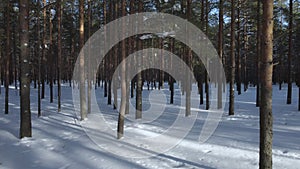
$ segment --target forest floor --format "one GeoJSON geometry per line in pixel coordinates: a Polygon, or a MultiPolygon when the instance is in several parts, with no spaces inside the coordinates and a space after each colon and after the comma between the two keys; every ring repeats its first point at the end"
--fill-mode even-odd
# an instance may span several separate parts
{"type": "MultiPolygon", "coordinates": [[[[109,153],[105,146],[98,146],[95,142],[86,132],[74,112],[74,107],[72,97],[72,89],[66,85],[62,87],[62,111],[57,113],[57,98],[54,99],[54,103],[49,103],[49,97],[48,88],[46,87],[46,98],[42,100],[42,115],[39,119],[37,116],[37,89],[31,89],[31,96],[32,118],[33,138],[18,139],[19,131],[19,117],[20,111],[18,91],[11,86],[9,102],[9,115],[0,114],[0,168],[9,169],[33,168],[42,169],[72,169],[93,168],[114,169],[118,168],[127,169],[139,168],[144,169],[177,168],[201,168],[210,169],[214,168],[231,169],[258,168],[259,162],[259,110],[255,105],[255,94],[256,88],[250,86],[248,91],[239,95],[236,94],[235,115],[229,117],[227,112],[228,108],[228,103],[226,103],[225,112],[216,130],[210,138],[204,143],[199,143],[198,138],[204,121],[201,116],[196,122],[194,126],[183,140],[171,149],[158,155],[153,152],[153,156],[148,158],[126,158],[113,153],[109,153]]],[[[299,168],[300,164],[300,112],[297,111],[298,95],[298,88],[294,85],[292,104],[286,106],[286,86],[279,92],[278,87],[274,85],[273,96],[274,130],[273,155],[273,162],[274,168],[283,169],[288,169],[299,168]]],[[[134,133],[139,134],[152,135],[166,129],[170,124],[166,118],[159,122],[153,122],[151,127],[144,125],[129,125],[133,122],[128,118],[125,122],[125,136],[134,133]]],[[[105,117],[106,121],[116,128],[118,113],[110,106],[106,105],[107,99],[104,100],[102,88],[97,88],[96,93],[100,96],[97,100],[105,117]]],[[[143,95],[143,105],[145,110],[149,109],[149,101],[148,97],[151,92],[144,90],[143,95]]],[[[4,89],[2,86],[0,98],[0,112],[4,112],[4,89]]],[[[113,141],[103,135],[99,134],[106,144],[113,141]]],[[[167,104],[166,111],[171,112],[177,108],[167,104]]],[[[181,95],[177,93],[174,100],[181,95]]],[[[154,108],[158,108],[161,105],[157,104],[154,108]]],[[[168,92],[168,89],[163,89],[163,92],[168,92]]],[[[135,98],[131,99],[133,105],[135,98]]],[[[133,116],[134,111],[129,114],[133,116]]],[[[122,145],[119,150],[122,151],[122,145]]]]}

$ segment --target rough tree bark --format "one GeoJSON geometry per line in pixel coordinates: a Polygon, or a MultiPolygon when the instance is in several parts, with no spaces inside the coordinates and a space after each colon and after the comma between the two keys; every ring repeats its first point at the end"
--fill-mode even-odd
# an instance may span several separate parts
{"type": "Polygon", "coordinates": [[[46,19],[47,15],[45,6],[46,6],[47,3],[46,0],[43,0],[43,8],[44,6],[43,11],[43,38],[42,55],[42,59],[41,63],[43,66],[41,72],[43,76],[41,78],[42,88],[41,95],[41,99],[44,99],[45,95],[45,69],[44,65],[46,57],[46,46],[45,48],[46,42],[46,21],[47,21],[46,19]]]}
{"type": "MultiPolygon", "coordinates": [[[[118,105],[118,100],[117,102],[118,94],[117,90],[118,88],[118,83],[115,82],[118,82],[117,77],[119,76],[115,76],[114,78],[115,83],[113,85],[113,102],[114,100],[113,108],[116,109],[117,109],[118,105]]],[[[113,49],[114,67],[113,65],[114,69],[113,67],[114,71],[116,69],[118,65],[119,55],[119,44],[117,44],[113,49]]],[[[114,3],[114,9],[112,14],[113,16],[113,20],[117,20],[118,18],[119,3],[120,2],[116,1],[114,3]]],[[[114,35],[112,36],[117,36],[117,31],[120,31],[116,29],[112,30],[114,31],[114,35]]],[[[114,73],[118,73],[120,72],[116,72],[114,73]]]]}
{"type": "Polygon", "coordinates": [[[262,44],[261,67],[261,94],[260,117],[260,152],[259,169],[272,169],[272,148],[273,128],[272,130],[273,125],[272,104],[272,84],[273,62],[273,56],[272,58],[273,52],[273,0],[263,0],[263,9],[262,32],[262,44]]]}
{"type": "Polygon", "coordinates": [[[32,135],[31,122],[30,99],[30,78],[29,47],[29,1],[27,0],[20,0],[20,11],[19,15],[20,29],[20,45],[21,70],[20,74],[21,78],[20,91],[21,89],[20,102],[20,107],[21,105],[20,114],[20,138],[27,137],[31,137],[32,135]]]}
{"type": "Polygon", "coordinates": [[[10,74],[10,69],[11,51],[11,47],[10,42],[11,38],[10,33],[11,35],[10,26],[10,17],[11,5],[10,1],[7,1],[6,21],[6,67],[5,65],[6,69],[5,74],[6,75],[5,80],[5,114],[8,114],[9,112],[9,92],[10,74]]]}
{"type": "Polygon", "coordinates": [[[229,111],[229,115],[234,115],[234,91],[235,73],[235,0],[231,0],[231,60],[230,77],[230,90],[229,111]]]}
{"type": "Polygon", "coordinates": [[[257,0],[257,42],[256,50],[257,58],[256,56],[257,62],[257,75],[256,98],[256,107],[259,107],[260,105],[260,64],[261,48],[261,23],[260,19],[261,9],[261,0],[257,0]]]}
{"type": "Polygon", "coordinates": [[[291,70],[292,54],[292,45],[293,27],[293,0],[290,0],[289,3],[289,26],[288,31],[289,31],[288,54],[288,78],[287,76],[288,83],[287,100],[287,104],[291,104],[292,98],[292,87],[291,74],[291,70]]]}
{"type": "MultiPolygon", "coordinates": [[[[78,57],[80,57],[80,94],[80,106],[81,120],[84,120],[87,116],[86,100],[85,81],[85,59],[84,54],[82,54],[78,57]]],[[[79,47],[81,50],[84,44],[84,0],[79,0],[79,23],[80,21],[79,30],[79,47]]]]}
{"type": "MultiPolygon", "coordinates": [[[[185,116],[190,116],[191,114],[191,78],[189,72],[186,76],[187,80],[186,89],[186,111],[185,116]]],[[[186,51],[186,55],[187,67],[188,65],[187,69],[191,70],[192,60],[192,51],[190,47],[187,47],[186,51]]],[[[187,11],[186,16],[188,21],[191,21],[192,11],[192,2],[191,0],[187,0],[187,11]]],[[[193,35],[189,35],[188,30],[187,31],[186,29],[188,38],[190,38],[188,37],[193,35]]]]}
{"type": "Polygon", "coordinates": [[[241,33],[240,28],[240,11],[241,5],[240,0],[238,0],[237,15],[237,50],[236,48],[237,52],[237,77],[236,75],[237,79],[236,79],[238,95],[242,94],[241,93],[241,67],[242,69],[241,63],[240,46],[240,31],[241,33]]]}
{"type": "Polygon", "coordinates": [[[50,14],[49,23],[49,49],[48,58],[49,62],[47,63],[49,63],[48,68],[49,66],[49,73],[48,71],[49,76],[49,80],[48,78],[50,85],[50,103],[53,103],[53,73],[54,75],[53,70],[53,61],[54,63],[53,54],[53,31],[52,33],[53,29],[53,24],[52,20],[53,18],[52,14],[50,14]]]}
{"type": "Polygon", "coordinates": [[[61,0],[57,0],[56,2],[57,8],[57,27],[58,31],[57,40],[57,46],[58,50],[57,57],[58,58],[57,65],[57,70],[58,78],[57,76],[58,84],[58,89],[57,87],[58,94],[57,92],[58,98],[58,112],[62,111],[61,110],[61,62],[62,52],[61,35],[61,0]]]}
{"type": "MultiPolygon", "coordinates": [[[[205,74],[205,84],[206,100],[206,110],[209,110],[210,108],[209,93],[209,79],[207,71],[205,74]]],[[[208,7],[209,9],[209,4],[208,0],[205,0],[205,34],[208,35],[208,24],[209,26],[208,21],[209,23],[208,16],[209,12],[207,11],[209,11],[208,7]]],[[[204,3],[203,1],[203,5],[204,7],[204,3]]],[[[208,65],[209,67],[209,64],[208,65]]],[[[208,71],[208,68],[207,69],[208,71]]]]}
{"type": "MultiPolygon", "coordinates": [[[[92,82],[92,78],[93,72],[86,72],[89,74],[87,75],[88,81],[88,89],[87,106],[87,113],[91,113],[91,96],[92,82]]],[[[91,0],[88,0],[88,38],[92,37],[91,36],[92,19],[92,11],[91,0]]],[[[88,40],[88,55],[90,55],[90,40],[88,40]]],[[[91,62],[89,58],[88,61],[88,67],[91,67],[91,62]]]]}
{"type": "MultiPolygon", "coordinates": [[[[218,43],[218,53],[221,60],[223,60],[223,2],[224,4],[223,0],[220,0],[219,5],[219,26],[218,43]]],[[[218,87],[218,109],[222,108],[222,87],[223,85],[219,78],[218,87]]]]}
{"type": "MultiPolygon", "coordinates": [[[[142,74],[143,73],[139,72],[136,77],[136,83],[137,81],[136,90],[136,117],[134,118],[138,119],[142,118],[142,74]]],[[[138,12],[142,12],[143,7],[143,3],[142,0],[139,0],[138,5],[138,12]]],[[[142,42],[139,38],[137,44],[138,45],[138,49],[141,50],[142,48],[142,42]]],[[[141,66],[141,58],[139,57],[137,57],[138,67],[139,70],[141,66]]]]}
{"type": "MultiPolygon", "coordinates": [[[[41,43],[40,38],[40,19],[38,19],[37,22],[37,43],[36,48],[38,60],[38,117],[42,116],[41,115],[41,58],[42,60],[40,53],[40,47],[41,43]]],[[[40,10],[40,5],[38,5],[37,10],[37,14],[36,12],[37,18],[39,18],[40,10]]]]}
{"type": "MultiPolygon", "coordinates": [[[[121,55],[122,59],[121,66],[121,102],[119,115],[118,126],[118,133],[117,138],[119,139],[123,137],[124,131],[124,118],[126,110],[126,99],[127,95],[126,82],[126,64],[125,60],[126,56],[126,50],[125,41],[124,39],[121,43],[121,55]]],[[[126,1],[124,0],[122,0],[121,5],[122,16],[125,16],[126,14],[126,8],[125,10],[126,5],[126,1]]],[[[125,24],[126,23],[122,23],[123,25],[122,27],[124,28],[125,24]]],[[[124,29],[122,29],[122,33],[126,33],[124,31],[124,29]]]]}

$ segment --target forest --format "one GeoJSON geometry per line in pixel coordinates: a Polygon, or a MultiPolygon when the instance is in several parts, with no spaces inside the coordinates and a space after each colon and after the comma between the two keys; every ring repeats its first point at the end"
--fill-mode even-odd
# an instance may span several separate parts
{"type": "MultiPolygon", "coordinates": [[[[223,122],[224,118],[239,118],[244,109],[257,112],[257,135],[259,160],[253,167],[272,168],[274,164],[273,134],[277,128],[277,114],[281,112],[273,106],[277,105],[283,112],[290,105],[289,112],[300,112],[300,49],[300,1],[294,0],[136,0],[3,0],[0,5],[0,107],[2,114],[0,120],[1,126],[5,126],[4,122],[6,118],[16,118],[18,123],[18,133],[17,138],[22,140],[33,137],[38,140],[33,131],[35,123],[44,118],[66,113],[65,108],[71,104],[71,112],[80,112],[76,115],[71,113],[77,124],[86,125],[95,115],[94,107],[97,103],[102,112],[114,115],[112,121],[105,121],[114,124],[114,142],[125,138],[127,130],[132,134],[129,124],[147,120],[149,102],[153,107],[162,105],[155,102],[163,100],[161,96],[150,95],[152,91],[162,92],[166,98],[166,108],[175,109],[181,98],[179,106],[183,107],[185,118],[194,117],[195,109],[209,114],[214,108],[213,104],[216,103],[216,110],[222,110],[219,121],[223,122]],[[175,16],[189,23],[204,34],[218,56],[217,61],[225,75],[224,81],[215,79],[222,74],[216,66],[204,61],[191,46],[177,38],[177,33],[186,29],[167,20],[168,16],[175,16]],[[160,24],[148,26],[164,29],[160,32],[135,34],[122,39],[120,34],[126,34],[127,27],[131,26],[133,33],[138,31],[140,27],[136,24],[148,23],[152,19],[160,24]],[[129,63],[129,57],[147,49],[158,52],[154,54],[145,54],[141,57],[136,57],[129,63]],[[137,16],[144,13],[144,17],[132,23],[121,19],[125,17],[137,16]],[[170,52],[183,61],[181,65],[172,65],[174,60],[167,57],[170,52]],[[101,31],[105,34],[100,44],[93,44],[101,31]],[[103,55],[102,61],[90,59],[86,55],[103,55]],[[247,107],[242,108],[241,99],[251,102],[251,108],[247,107]],[[123,21],[118,28],[106,25],[123,21]],[[136,75],[130,74],[131,67],[136,67],[136,75]],[[165,69],[175,71],[178,79],[165,69]],[[217,72],[213,78],[210,72],[214,68],[217,72]],[[148,68],[155,63],[159,64],[158,68],[148,68]],[[108,48],[107,54],[99,50],[108,48]],[[197,107],[192,106],[197,99],[197,107]],[[12,114],[18,114],[17,116],[7,117],[12,114]],[[118,39],[115,45],[110,44],[118,39]],[[189,84],[193,75],[194,81],[189,84]],[[191,71],[192,75],[185,72],[191,71]],[[73,99],[73,103],[69,103],[73,99]]],[[[175,168],[188,168],[193,165],[197,168],[208,168],[231,167],[214,164],[206,166],[199,165],[201,162],[184,162],[175,168]]],[[[300,160],[300,145],[295,147],[294,160],[300,160]]],[[[299,125],[296,120],[293,132],[299,131],[299,125]]],[[[191,41],[195,35],[187,34],[185,38],[191,41]]],[[[0,169],[3,162],[0,157],[0,169]]],[[[300,141],[296,136],[294,142],[300,141]]],[[[153,125],[161,122],[153,121],[153,125]]],[[[3,150],[0,143],[0,152],[3,150]]]]}

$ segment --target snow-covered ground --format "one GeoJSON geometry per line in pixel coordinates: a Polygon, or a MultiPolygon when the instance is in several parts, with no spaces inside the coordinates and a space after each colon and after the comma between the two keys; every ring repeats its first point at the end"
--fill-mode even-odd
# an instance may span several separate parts
{"type": "MultiPolygon", "coordinates": [[[[30,168],[62,169],[67,168],[99,168],[112,169],[119,168],[126,169],[139,168],[143,169],[150,168],[205,168],[209,169],[214,168],[226,168],[230,169],[235,168],[258,168],[259,152],[259,110],[255,106],[255,88],[250,87],[249,90],[241,95],[236,95],[235,115],[230,117],[224,112],[222,119],[212,137],[205,143],[199,143],[198,138],[204,121],[202,116],[198,117],[194,126],[183,140],[173,148],[164,153],[158,154],[154,152],[145,152],[154,155],[148,158],[133,159],[107,152],[108,150],[98,145],[89,136],[81,126],[75,115],[72,97],[72,89],[66,85],[62,87],[62,111],[58,114],[57,109],[56,98],[53,103],[49,103],[48,87],[46,97],[42,102],[42,117],[37,118],[37,90],[32,88],[31,93],[32,120],[33,134],[33,138],[18,139],[19,129],[19,99],[18,92],[11,86],[9,102],[10,112],[8,115],[0,114],[0,168],[9,168],[13,169],[30,168]]],[[[300,112],[297,111],[298,93],[298,88],[294,87],[292,105],[286,105],[286,86],[279,92],[278,86],[274,86],[273,98],[274,130],[273,160],[274,168],[283,169],[299,168],[300,164],[300,112]]],[[[150,125],[136,123],[128,118],[126,121],[125,136],[132,133],[149,135],[160,133],[169,127],[172,117],[167,114],[150,125]]],[[[113,110],[112,106],[106,106],[107,100],[103,98],[103,89],[99,88],[96,91],[98,104],[103,112],[106,121],[116,126],[117,120],[117,111],[113,110]]],[[[145,109],[149,109],[149,92],[144,89],[143,96],[145,109]]],[[[167,104],[165,110],[167,112],[176,112],[176,99],[181,95],[177,93],[175,100],[175,106],[167,104]]],[[[98,133],[105,143],[114,142],[116,141],[102,133],[98,133]]],[[[0,106],[1,112],[4,112],[4,87],[0,96],[0,106]]],[[[163,106],[164,103],[159,104],[159,99],[156,106],[163,106]]],[[[129,117],[133,115],[134,111],[132,111],[129,117]]],[[[134,104],[134,98],[130,101],[134,104]]],[[[162,90],[168,93],[167,89],[162,90]]],[[[228,102],[225,109],[228,109],[228,102]]]]}

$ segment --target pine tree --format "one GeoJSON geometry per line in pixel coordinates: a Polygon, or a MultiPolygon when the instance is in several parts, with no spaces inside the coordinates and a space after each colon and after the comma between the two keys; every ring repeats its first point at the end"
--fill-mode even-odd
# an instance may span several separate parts
{"type": "Polygon", "coordinates": [[[231,0],[231,56],[230,79],[230,93],[229,110],[229,115],[234,115],[234,91],[235,73],[235,0],[231,0]]]}
{"type": "Polygon", "coordinates": [[[292,70],[291,66],[292,58],[292,48],[293,42],[292,44],[293,28],[293,0],[290,0],[289,3],[289,26],[288,30],[289,34],[288,47],[288,78],[287,76],[288,83],[287,100],[287,104],[291,104],[292,100],[292,81],[291,76],[292,70]]]}
{"type": "Polygon", "coordinates": [[[21,29],[20,34],[20,42],[21,48],[20,46],[21,70],[20,74],[21,78],[21,82],[20,87],[21,85],[20,105],[21,109],[20,110],[20,138],[27,137],[31,137],[32,135],[31,120],[30,99],[30,73],[29,52],[29,19],[28,21],[29,15],[29,1],[27,0],[20,0],[20,11],[19,15],[20,29],[21,29]]]}
{"type": "MultiPolygon", "coordinates": [[[[126,110],[126,99],[127,95],[126,78],[126,64],[125,60],[126,56],[126,50],[125,41],[124,39],[121,43],[121,54],[122,58],[121,67],[121,102],[119,115],[118,126],[118,133],[117,138],[119,139],[123,137],[124,131],[124,118],[126,110]]],[[[124,0],[122,0],[121,8],[122,16],[125,16],[126,14],[126,9],[125,11],[126,5],[126,1],[124,0]]],[[[125,28],[124,27],[126,23],[123,22],[122,24],[123,24],[122,28],[125,28]]],[[[123,29],[122,30],[122,34],[124,33],[124,29],[123,29]]]]}
{"type": "Polygon", "coordinates": [[[259,169],[272,169],[272,150],[273,128],[272,101],[272,84],[273,62],[273,20],[273,0],[264,0],[263,2],[262,37],[262,41],[261,70],[261,87],[260,122],[260,152],[259,169]]]}
{"type": "MultiPolygon", "coordinates": [[[[81,120],[84,120],[87,116],[86,100],[85,81],[85,57],[83,53],[79,56],[80,58],[80,96],[80,106],[81,120]]],[[[79,47],[81,50],[84,44],[84,0],[79,0],[79,23],[80,21],[79,28],[79,36],[80,34],[79,41],[79,47]]]]}

